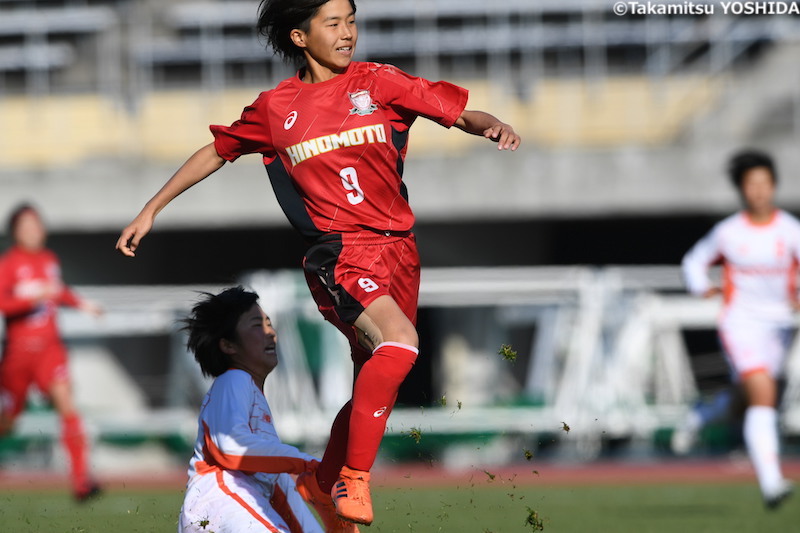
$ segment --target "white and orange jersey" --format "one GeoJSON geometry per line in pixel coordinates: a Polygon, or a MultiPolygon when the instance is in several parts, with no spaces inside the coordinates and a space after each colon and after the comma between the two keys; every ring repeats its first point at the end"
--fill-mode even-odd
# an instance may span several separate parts
{"type": "MultiPolygon", "coordinates": [[[[198,422],[198,435],[190,463],[188,488],[214,486],[214,492],[229,495],[231,500],[247,508],[249,514],[253,516],[264,514],[264,526],[269,520],[269,515],[274,509],[289,524],[299,524],[299,527],[290,527],[291,531],[317,531],[319,526],[306,505],[291,486],[293,494],[288,494],[281,481],[288,474],[298,474],[309,470],[312,462],[319,461],[315,457],[302,452],[295,447],[281,442],[273,425],[272,414],[265,396],[249,374],[243,370],[231,369],[216,378],[202,404],[198,422]],[[236,494],[236,485],[257,487],[257,492],[263,495],[263,502],[250,504],[236,494]],[[208,485],[208,479],[217,480],[208,485]]],[[[208,502],[209,494],[198,502],[208,502]]],[[[184,514],[190,508],[187,501],[184,508],[184,514]]],[[[197,508],[198,501],[193,503],[193,509],[197,508]]],[[[191,491],[187,489],[187,498],[191,491]]]]}
{"type": "Polygon", "coordinates": [[[734,214],[721,221],[683,257],[682,267],[685,280],[690,293],[701,295],[714,286],[708,276],[709,266],[718,263],[722,265],[722,287],[724,298],[724,310],[721,320],[744,318],[786,327],[792,323],[792,303],[797,297],[796,279],[800,254],[800,221],[785,211],[776,210],[770,221],[763,224],[755,224],[745,212],[734,214]]]}

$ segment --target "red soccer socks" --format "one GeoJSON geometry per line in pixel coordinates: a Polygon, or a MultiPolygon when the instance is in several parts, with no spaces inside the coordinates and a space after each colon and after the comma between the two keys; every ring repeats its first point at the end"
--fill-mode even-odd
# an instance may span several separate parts
{"type": "Polygon", "coordinates": [[[346,458],[349,434],[349,427],[352,410],[352,400],[345,404],[337,415],[331,427],[330,437],[321,462],[318,467],[316,474],[316,479],[320,489],[325,493],[329,495],[333,486],[337,479],[341,468],[345,463],[346,458]]]}
{"type": "Polygon", "coordinates": [[[88,475],[87,442],[82,421],[78,414],[71,414],[62,418],[62,443],[69,457],[71,480],[75,496],[80,502],[97,495],[100,491],[99,487],[88,475]]]}
{"type": "Polygon", "coordinates": [[[398,343],[386,342],[378,346],[371,357],[363,366],[355,382],[350,421],[346,460],[345,464],[354,470],[369,471],[373,464],[385,430],[388,417],[395,402],[400,385],[412,368],[418,354],[416,347],[398,343]]]}

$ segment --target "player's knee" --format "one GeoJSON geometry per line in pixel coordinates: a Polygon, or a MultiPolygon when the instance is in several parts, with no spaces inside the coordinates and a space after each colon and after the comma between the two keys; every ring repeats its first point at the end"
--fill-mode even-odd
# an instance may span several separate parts
{"type": "Polygon", "coordinates": [[[775,380],[765,371],[757,371],[745,376],[742,380],[749,405],[774,406],[777,401],[777,389],[775,380]]]}
{"type": "Polygon", "coordinates": [[[417,330],[412,326],[400,330],[393,335],[391,339],[386,339],[386,341],[405,345],[418,349],[419,345],[419,340],[417,330]]]}
{"type": "Polygon", "coordinates": [[[359,337],[359,343],[371,351],[381,344],[388,342],[410,346],[416,349],[419,345],[419,340],[417,332],[413,325],[410,321],[404,320],[393,323],[380,329],[376,329],[370,332],[360,332],[359,337]]]}
{"type": "Polygon", "coordinates": [[[419,347],[419,341],[418,334],[414,326],[411,321],[407,320],[398,320],[394,322],[382,332],[382,342],[390,342],[410,346],[416,349],[419,347]]]}

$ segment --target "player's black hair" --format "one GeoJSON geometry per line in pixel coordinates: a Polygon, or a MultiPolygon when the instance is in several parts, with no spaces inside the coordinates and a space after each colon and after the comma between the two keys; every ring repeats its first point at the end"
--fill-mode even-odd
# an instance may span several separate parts
{"type": "Polygon", "coordinates": [[[34,212],[37,216],[41,216],[33,204],[28,202],[24,202],[19,204],[13,209],[8,217],[7,222],[6,229],[9,236],[13,236],[13,233],[20,218],[25,212],[30,211],[34,212]]]}
{"type": "Polygon", "coordinates": [[[759,167],[763,167],[769,170],[772,178],[773,184],[777,184],[778,180],[777,171],[772,157],[768,154],[759,150],[747,149],[738,152],[732,156],[728,164],[728,173],[731,180],[735,187],[741,191],[744,176],[749,170],[759,167]]]}
{"type": "Polygon", "coordinates": [[[194,353],[195,358],[199,364],[204,375],[215,377],[219,376],[231,367],[232,362],[230,356],[222,351],[220,347],[220,340],[225,339],[232,341],[238,340],[236,329],[239,318],[251,308],[258,300],[258,294],[245,290],[241,285],[224,290],[216,295],[205,292],[201,293],[205,298],[197,303],[193,308],[189,317],[183,320],[184,328],[188,333],[187,348],[194,353]]]}
{"type": "MultiPolygon", "coordinates": [[[[302,64],[305,58],[303,51],[294,44],[290,37],[291,30],[298,29],[307,32],[310,28],[310,21],[329,0],[261,0],[256,28],[259,34],[267,38],[268,42],[272,49],[288,63],[293,63],[298,66],[302,64]]],[[[356,11],[355,0],[349,0],[354,12],[356,11]]]]}

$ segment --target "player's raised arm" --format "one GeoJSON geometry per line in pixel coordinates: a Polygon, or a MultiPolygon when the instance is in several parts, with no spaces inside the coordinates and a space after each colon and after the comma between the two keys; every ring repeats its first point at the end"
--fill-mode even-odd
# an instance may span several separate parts
{"type": "Polygon", "coordinates": [[[176,197],[189,188],[204,179],[224,165],[225,160],[218,155],[213,143],[205,146],[193,154],[154,196],[147,203],[136,217],[122,232],[116,244],[116,249],[126,256],[133,257],[141,239],[149,232],[158,213],[170,202],[176,197]]]}
{"type": "Polygon", "coordinates": [[[454,125],[464,131],[476,135],[481,135],[498,143],[498,150],[510,150],[515,151],[519,146],[521,142],[521,138],[509,124],[504,123],[492,115],[483,111],[469,110],[465,110],[457,120],[454,125]]]}

